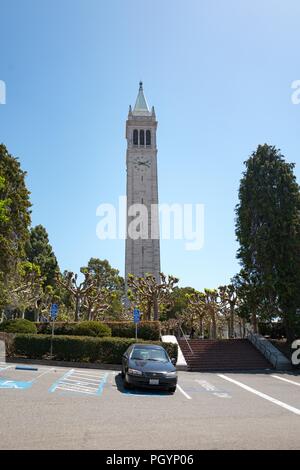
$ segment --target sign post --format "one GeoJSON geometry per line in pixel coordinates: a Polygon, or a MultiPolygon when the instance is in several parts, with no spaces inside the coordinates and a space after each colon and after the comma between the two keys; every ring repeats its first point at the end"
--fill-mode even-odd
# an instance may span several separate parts
{"type": "Polygon", "coordinates": [[[51,342],[50,355],[52,359],[53,353],[53,346],[54,328],[54,323],[57,317],[58,311],[58,305],[56,304],[52,304],[50,310],[50,314],[52,322],[52,331],[51,342]]]}
{"type": "Polygon", "coordinates": [[[135,308],[133,312],[133,320],[135,324],[135,337],[137,343],[137,334],[138,324],[140,321],[140,310],[136,308],[135,308]]]}

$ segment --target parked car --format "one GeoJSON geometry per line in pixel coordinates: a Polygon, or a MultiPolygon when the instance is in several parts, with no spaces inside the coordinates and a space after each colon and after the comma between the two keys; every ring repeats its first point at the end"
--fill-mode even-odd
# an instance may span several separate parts
{"type": "Polygon", "coordinates": [[[176,389],[177,382],[176,359],[171,360],[163,347],[157,345],[147,344],[133,344],[127,349],[122,358],[122,376],[124,379],[124,388],[140,387],[164,389],[174,393],[176,389]]]}

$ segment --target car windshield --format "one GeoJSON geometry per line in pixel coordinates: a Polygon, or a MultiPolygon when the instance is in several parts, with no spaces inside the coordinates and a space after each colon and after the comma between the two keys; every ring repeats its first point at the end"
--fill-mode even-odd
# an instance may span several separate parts
{"type": "Polygon", "coordinates": [[[164,350],[163,349],[139,348],[134,348],[134,349],[132,353],[131,359],[136,360],[152,361],[167,362],[168,360],[167,356],[164,350]]]}

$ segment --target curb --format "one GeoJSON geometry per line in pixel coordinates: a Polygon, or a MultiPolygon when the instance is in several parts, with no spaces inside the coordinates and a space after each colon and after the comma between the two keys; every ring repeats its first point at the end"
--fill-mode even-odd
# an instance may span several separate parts
{"type": "Polygon", "coordinates": [[[6,358],[6,363],[26,364],[28,363],[33,364],[49,366],[80,368],[97,369],[110,370],[121,371],[121,365],[115,364],[90,363],[74,362],[63,361],[49,360],[39,360],[23,358],[15,357],[6,358]]]}

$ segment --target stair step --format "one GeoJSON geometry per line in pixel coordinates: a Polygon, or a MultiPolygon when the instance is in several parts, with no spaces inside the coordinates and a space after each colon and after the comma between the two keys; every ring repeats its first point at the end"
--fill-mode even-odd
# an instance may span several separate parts
{"type": "Polygon", "coordinates": [[[189,344],[192,349],[193,354],[185,340],[178,340],[179,344],[188,366],[188,370],[196,371],[207,370],[241,370],[245,369],[250,370],[271,368],[272,367],[263,355],[246,339],[211,340],[192,339],[194,340],[189,340],[189,344]]]}

